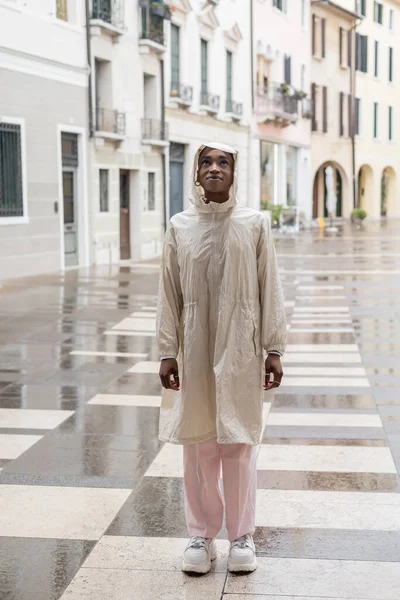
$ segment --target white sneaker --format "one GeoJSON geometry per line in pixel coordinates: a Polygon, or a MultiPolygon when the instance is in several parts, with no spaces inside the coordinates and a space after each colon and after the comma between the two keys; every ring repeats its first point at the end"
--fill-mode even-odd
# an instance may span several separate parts
{"type": "Polygon", "coordinates": [[[254,571],[257,567],[257,561],[255,551],[255,546],[253,540],[252,535],[248,534],[239,538],[231,543],[228,564],[228,570],[231,572],[249,572],[254,571]]]}
{"type": "Polygon", "coordinates": [[[187,572],[191,572],[204,574],[209,572],[211,568],[211,561],[216,558],[216,547],[213,539],[200,537],[192,537],[185,550],[183,556],[182,571],[187,572]]]}

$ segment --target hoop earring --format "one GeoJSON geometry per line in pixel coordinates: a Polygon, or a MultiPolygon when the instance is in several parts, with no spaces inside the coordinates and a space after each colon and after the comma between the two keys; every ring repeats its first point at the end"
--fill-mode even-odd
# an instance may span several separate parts
{"type": "Polygon", "coordinates": [[[201,182],[195,181],[195,185],[198,187],[200,187],[201,184],[199,183],[201,182]]]}

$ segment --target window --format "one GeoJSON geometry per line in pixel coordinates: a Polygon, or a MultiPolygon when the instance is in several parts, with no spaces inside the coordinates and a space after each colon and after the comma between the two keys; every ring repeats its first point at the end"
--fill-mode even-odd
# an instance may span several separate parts
{"type": "Polygon", "coordinates": [[[232,52],[228,51],[226,53],[226,112],[230,114],[233,110],[232,103],[232,71],[233,57],[232,52]]]}
{"type": "Polygon", "coordinates": [[[390,106],[388,108],[388,137],[389,141],[393,141],[393,108],[394,107],[390,106]]]}
{"type": "Polygon", "coordinates": [[[340,91],[339,96],[339,136],[342,137],[344,136],[344,93],[340,91]]]}
{"type": "Polygon", "coordinates": [[[268,93],[268,77],[264,76],[263,77],[263,93],[266,94],[268,93]]]}
{"type": "Polygon", "coordinates": [[[155,173],[148,173],[148,210],[150,211],[154,211],[155,209],[155,173]]]}
{"type": "Polygon", "coordinates": [[[395,27],[395,14],[393,9],[390,9],[389,18],[389,29],[392,31],[394,31],[395,27]]]}
{"type": "Polygon", "coordinates": [[[208,104],[208,42],[202,39],[201,42],[201,104],[206,105],[208,104]]]}
{"type": "Polygon", "coordinates": [[[356,36],[356,70],[363,72],[368,72],[368,37],[357,33],[356,36]]]}
{"type": "Polygon", "coordinates": [[[378,137],[378,103],[375,102],[373,112],[374,112],[373,117],[373,133],[374,139],[377,139],[378,137]]]}
{"type": "Polygon", "coordinates": [[[286,12],[287,8],[287,0],[273,0],[273,6],[282,11],[282,12],[286,12]]]}
{"type": "Polygon", "coordinates": [[[383,4],[375,0],[374,3],[374,21],[379,24],[383,25],[383,4]]]}
{"type": "Polygon", "coordinates": [[[316,15],[312,15],[312,53],[314,57],[320,58],[324,58],[326,53],[326,19],[317,17],[316,15]]]}
{"type": "Polygon", "coordinates": [[[22,176],[21,126],[17,124],[0,121],[0,218],[24,217],[23,187],[22,176]]]}
{"type": "Polygon", "coordinates": [[[393,61],[393,48],[391,47],[389,47],[389,82],[393,82],[393,61]]]}
{"type": "Polygon", "coordinates": [[[377,41],[376,40],[374,46],[375,50],[374,59],[374,76],[377,77],[379,76],[379,42],[377,41]]]}
{"type": "Polygon", "coordinates": [[[171,95],[179,95],[180,91],[180,31],[179,27],[174,24],[171,24],[171,95]]]}
{"type": "Polygon", "coordinates": [[[323,89],[323,133],[327,133],[328,131],[328,91],[326,86],[324,86],[323,89]]]}
{"type": "Polygon", "coordinates": [[[61,20],[68,21],[68,10],[67,3],[68,5],[68,0],[56,0],[56,17],[61,20]]]}
{"type": "Polygon", "coordinates": [[[285,56],[284,59],[284,80],[287,85],[291,85],[291,57],[289,56],[285,56]]]}
{"type": "Polygon", "coordinates": [[[355,9],[356,13],[365,17],[366,15],[366,0],[356,0],[355,5],[355,9]]]}
{"type": "Polygon", "coordinates": [[[311,87],[311,96],[313,108],[312,121],[312,131],[318,131],[317,112],[317,88],[316,84],[313,83],[311,87]]]}
{"type": "Polygon", "coordinates": [[[109,212],[109,171],[106,169],[99,169],[99,185],[100,207],[100,212],[109,212]]]}
{"type": "Polygon", "coordinates": [[[346,68],[352,64],[348,62],[351,61],[351,39],[348,31],[340,27],[339,30],[339,60],[341,68],[346,68]]]}
{"type": "Polygon", "coordinates": [[[355,98],[355,135],[360,135],[361,129],[361,99],[359,98],[355,98]]]}

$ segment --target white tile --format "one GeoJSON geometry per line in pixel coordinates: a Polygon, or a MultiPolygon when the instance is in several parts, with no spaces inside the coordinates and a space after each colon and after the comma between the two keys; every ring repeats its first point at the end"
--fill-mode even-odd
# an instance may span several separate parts
{"type": "Polygon", "coordinates": [[[269,414],[267,425],[284,426],[330,427],[383,427],[380,416],[372,414],[320,413],[278,413],[274,412],[269,414]]]}
{"type": "Polygon", "coordinates": [[[55,428],[68,418],[74,414],[74,411],[62,410],[34,409],[0,409],[0,428],[27,429],[41,429],[45,430],[55,428]]]}
{"type": "Polygon", "coordinates": [[[319,291],[326,290],[330,291],[335,290],[344,290],[344,286],[340,285],[300,285],[297,290],[304,291],[316,290],[319,291]]]}
{"type": "Polygon", "coordinates": [[[288,445],[271,445],[261,444],[257,465],[259,470],[280,470],[330,472],[383,473],[397,473],[389,448],[382,447],[318,446],[288,445]]]}
{"type": "Polygon", "coordinates": [[[138,311],[131,314],[132,319],[133,318],[155,319],[155,313],[147,311],[138,311]]]}
{"type": "Polygon", "coordinates": [[[311,294],[313,295],[300,295],[296,296],[296,301],[311,300],[347,300],[347,296],[341,295],[317,295],[311,294]]]}
{"type": "Polygon", "coordinates": [[[141,319],[128,317],[129,318],[124,319],[114,326],[113,325],[112,330],[116,330],[139,331],[155,331],[156,323],[155,319],[151,319],[147,318],[146,319],[140,318],[141,319]]]}
{"type": "Polygon", "coordinates": [[[314,386],[323,387],[370,387],[369,379],[360,378],[338,377],[296,377],[284,376],[282,383],[282,387],[310,387],[314,386]]]}
{"type": "Polygon", "coordinates": [[[143,306],[139,309],[142,311],[147,311],[156,313],[157,309],[157,308],[154,304],[154,306],[147,305],[149,306],[143,306]]]}
{"type": "Polygon", "coordinates": [[[225,593],[246,594],[267,594],[268,600],[271,595],[282,596],[287,600],[287,596],[292,596],[297,600],[302,597],[312,600],[319,598],[327,600],[337,599],[372,600],[397,600],[399,596],[400,582],[400,571],[399,564],[395,562],[385,562],[277,558],[276,558],[258,558],[258,570],[246,577],[240,577],[229,575],[225,589],[225,593]]]}
{"type": "Polygon", "coordinates": [[[60,600],[210,600],[220,600],[222,595],[226,577],[226,573],[210,573],[203,577],[197,577],[189,576],[181,572],[159,571],[152,570],[153,565],[145,564],[142,566],[149,570],[90,569],[84,568],[79,571],[63,595],[60,600]]]}
{"type": "Polygon", "coordinates": [[[293,333],[350,333],[354,332],[353,328],[345,328],[347,327],[337,328],[318,327],[312,328],[296,328],[290,327],[290,332],[293,333]]]}
{"type": "Polygon", "coordinates": [[[90,356],[109,357],[133,358],[146,358],[148,354],[144,353],[140,353],[118,352],[112,352],[90,351],[73,351],[69,353],[72,355],[90,356]]]}
{"type": "Polygon", "coordinates": [[[342,353],[349,352],[355,352],[359,353],[359,349],[357,344],[289,344],[286,348],[287,352],[293,352],[299,353],[303,352],[307,353],[314,352],[338,352],[342,353]]]}
{"type": "Polygon", "coordinates": [[[301,312],[302,313],[342,313],[349,313],[349,306],[297,306],[293,309],[295,313],[301,312]]]}
{"type": "Polygon", "coordinates": [[[134,337],[156,337],[156,333],[155,332],[145,331],[136,331],[116,330],[110,330],[104,332],[104,335],[109,335],[127,337],[131,336],[134,337]]]}
{"type": "Polygon", "coordinates": [[[159,372],[160,366],[160,362],[158,361],[140,361],[130,368],[128,372],[131,373],[145,373],[158,374],[159,372]]]}
{"type": "Polygon", "coordinates": [[[39,441],[44,436],[38,435],[12,434],[0,434],[0,459],[15,459],[39,441]]]}
{"type": "Polygon", "coordinates": [[[145,476],[160,477],[183,477],[183,447],[180,445],[166,443],[161,449],[145,474],[145,476]]]}
{"type": "Polygon", "coordinates": [[[296,306],[295,305],[295,301],[285,301],[284,304],[284,306],[288,308],[296,306]]]}
{"type": "Polygon", "coordinates": [[[340,506],[347,505],[349,510],[354,510],[354,507],[367,507],[371,506],[380,507],[382,511],[386,510],[390,507],[396,508],[400,508],[400,494],[394,493],[370,492],[328,491],[297,490],[260,489],[260,501],[278,504],[282,502],[296,502],[311,506],[326,505],[332,506],[336,505],[340,506]]]}
{"type": "Polygon", "coordinates": [[[342,376],[346,377],[353,376],[362,376],[366,377],[366,373],[364,367],[331,367],[327,366],[321,367],[293,367],[289,366],[285,368],[285,376],[342,376]]]}
{"type": "Polygon", "coordinates": [[[299,318],[291,318],[291,325],[311,325],[309,324],[318,325],[347,324],[351,324],[352,320],[344,317],[342,318],[326,318],[322,319],[318,318],[317,320],[314,318],[309,318],[305,319],[299,318]]]}
{"type": "Polygon", "coordinates": [[[2,536],[13,537],[46,538],[97,540],[102,536],[130,494],[133,490],[93,488],[44,486],[7,485],[0,487],[0,530],[2,536]]]}
{"type": "Polygon", "coordinates": [[[161,396],[130,395],[126,395],[120,394],[116,395],[112,394],[97,394],[87,403],[94,405],[123,406],[157,407],[159,407],[161,403],[161,396]]]}
{"type": "MultiPolygon", "coordinates": [[[[98,543],[84,564],[82,568],[106,568],[117,569],[142,570],[145,564],[152,564],[152,571],[173,571],[177,572],[181,571],[182,555],[188,543],[188,538],[175,538],[104,536],[98,543]]],[[[226,566],[229,550],[229,543],[224,540],[216,540],[217,558],[213,563],[213,571],[226,573],[226,566]]]]}
{"type": "Polygon", "coordinates": [[[361,363],[362,361],[360,354],[356,353],[315,353],[309,353],[297,352],[299,353],[286,352],[283,359],[284,365],[300,363],[342,363],[347,365],[353,363],[361,363]]]}

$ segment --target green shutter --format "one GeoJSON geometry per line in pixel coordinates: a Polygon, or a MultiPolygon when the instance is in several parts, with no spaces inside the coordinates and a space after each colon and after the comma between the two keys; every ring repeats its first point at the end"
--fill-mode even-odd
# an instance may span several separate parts
{"type": "Polygon", "coordinates": [[[171,28],[171,92],[175,92],[179,95],[180,81],[180,28],[172,23],[171,28]]]}
{"type": "Polygon", "coordinates": [[[208,104],[208,99],[206,99],[208,92],[208,42],[204,40],[201,40],[201,86],[202,104],[208,104]]]}
{"type": "Polygon", "coordinates": [[[18,217],[23,216],[22,166],[21,161],[21,129],[19,125],[4,123],[0,123],[0,217],[18,217]]]}
{"type": "Polygon", "coordinates": [[[227,65],[226,66],[227,70],[226,72],[227,76],[226,87],[226,112],[231,113],[233,109],[232,106],[232,69],[233,57],[231,52],[227,51],[226,56],[227,65]]]}

